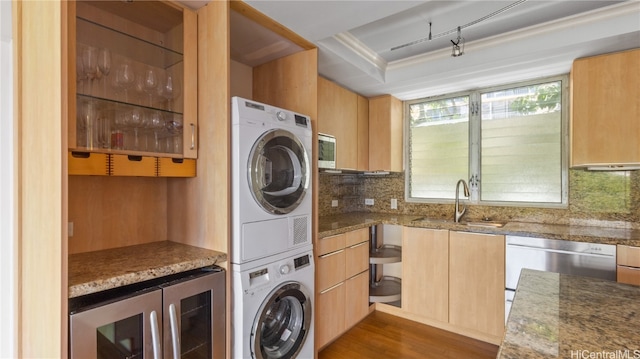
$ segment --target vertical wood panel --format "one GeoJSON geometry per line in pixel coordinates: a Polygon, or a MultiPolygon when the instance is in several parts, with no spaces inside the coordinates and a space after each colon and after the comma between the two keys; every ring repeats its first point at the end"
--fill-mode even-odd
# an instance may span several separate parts
{"type": "Polygon", "coordinates": [[[67,319],[65,282],[62,277],[66,275],[64,260],[66,229],[63,225],[65,204],[64,157],[62,148],[66,147],[62,113],[62,68],[62,5],[60,1],[14,2],[13,19],[16,24],[16,53],[14,58],[17,86],[16,95],[18,131],[18,194],[20,302],[19,319],[19,357],[66,357],[66,323],[67,319]]]}
{"type": "Polygon", "coordinates": [[[358,130],[357,141],[357,149],[358,153],[357,166],[357,170],[369,170],[369,104],[368,99],[358,94],[357,99],[358,104],[357,109],[358,122],[357,125],[358,130]]]}

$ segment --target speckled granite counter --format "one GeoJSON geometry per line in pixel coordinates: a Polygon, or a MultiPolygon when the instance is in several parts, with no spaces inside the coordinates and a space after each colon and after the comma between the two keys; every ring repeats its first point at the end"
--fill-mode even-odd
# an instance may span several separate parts
{"type": "Polygon", "coordinates": [[[640,358],[640,291],[640,287],[616,283],[611,281],[524,269],[521,274],[513,305],[507,324],[506,332],[498,355],[500,359],[565,358],[640,358]]]}
{"type": "Polygon", "coordinates": [[[69,298],[72,298],[168,275],[220,263],[226,261],[226,254],[214,251],[168,241],[164,241],[138,245],[70,255],[68,264],[69,278],[69,298]]]}
{"type": "Polygon", "coordinates": [[[500,228],[473,227],[459,223],[455,223],[450,219],[436,219],[432,221],[413,221],[422,217],[415,215],[398,215],[379,213],[357,212],[333,216],[319,217],[319,238],[322,238],[377,224],[393,224],[412,227],[418,227],[492,234],[513,235],[596,243],[615,244],[623,244],[633,246],[640,246],[640,230],[623,228],[574,225],[545,224],[518,222],[509,222],[500,228]]]}

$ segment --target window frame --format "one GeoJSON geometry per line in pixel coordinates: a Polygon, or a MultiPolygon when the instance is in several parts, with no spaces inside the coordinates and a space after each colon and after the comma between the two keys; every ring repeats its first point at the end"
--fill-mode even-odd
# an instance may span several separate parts
{"type": "MultiPolygon", "coordinates": [[[[570,109],[569,78],[568,74],[538,78],[530,80],[498,85],[417,99],[404,102],[404,138],[403,142],[405,163],[405,201],[409,203],[442,204],[453,204],[455,199],[410,197],[411,179],[409,174],[411,165],[410,152],[410,113],[409,109],[412,104],[420,103],[461,96],[469,96],[470,107],[476,105],[481,109],[481,95],[485,93],[514,88],[559,81],[561,82],[561,109],[560,113],[561,127],[561,202],[494,201],[480,200],[482,181],[482,146],[481,142],[482,134],[481,123],[482,125],[481,110],[476,114],[472,114],[470,109],[468,141],[469,146],[468,161],[468,178],[463,178],[469,184],[470,194],[469,198],[461,198],[461,201],[469,204],[502,207],[528,207],[558,209],[568,209],[569,190],[568,186],[569,168],[569,113],[570,109]],[[478,181],[470,181],[476,177],[478,181]]],[[[456,183],[452,183],[451,187],[454,192],[456,183]]]]}

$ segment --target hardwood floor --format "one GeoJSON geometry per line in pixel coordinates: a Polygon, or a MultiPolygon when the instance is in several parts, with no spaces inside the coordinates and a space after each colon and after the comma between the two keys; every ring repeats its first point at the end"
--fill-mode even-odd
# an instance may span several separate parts
{"type": "Polygon", "coordinates": [[[495,358],[499,348],[494,345],[482,342],[381,312],[374,311],[362,321],[324,349],[319,354],[319,359],[372,358],[413,359],[411,358],[422,359],[434,358],[443,359],[482,359],[495,358]]]}

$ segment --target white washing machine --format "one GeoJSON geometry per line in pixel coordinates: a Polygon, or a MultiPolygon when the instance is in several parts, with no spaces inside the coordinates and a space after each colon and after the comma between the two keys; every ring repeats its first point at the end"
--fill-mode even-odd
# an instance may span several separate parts
{"type": "Polygon", "coordinates": [[[312,301],[314,297],[314,273],[313,254],[310,249],[292,251],[241,265],[232,264],[233,291],[232,348],[232,358],[273,359],[312,359],[314,355],[314,330],[312,301]]]}
{"type": "Polygon", "coordinates": [[[231,263],[240,264],[311,245],[311,220],[312,204],[311,185],[312,131],[310,117],[291,111],[237,97],[232,97],[232,230],[231,263]]]}

